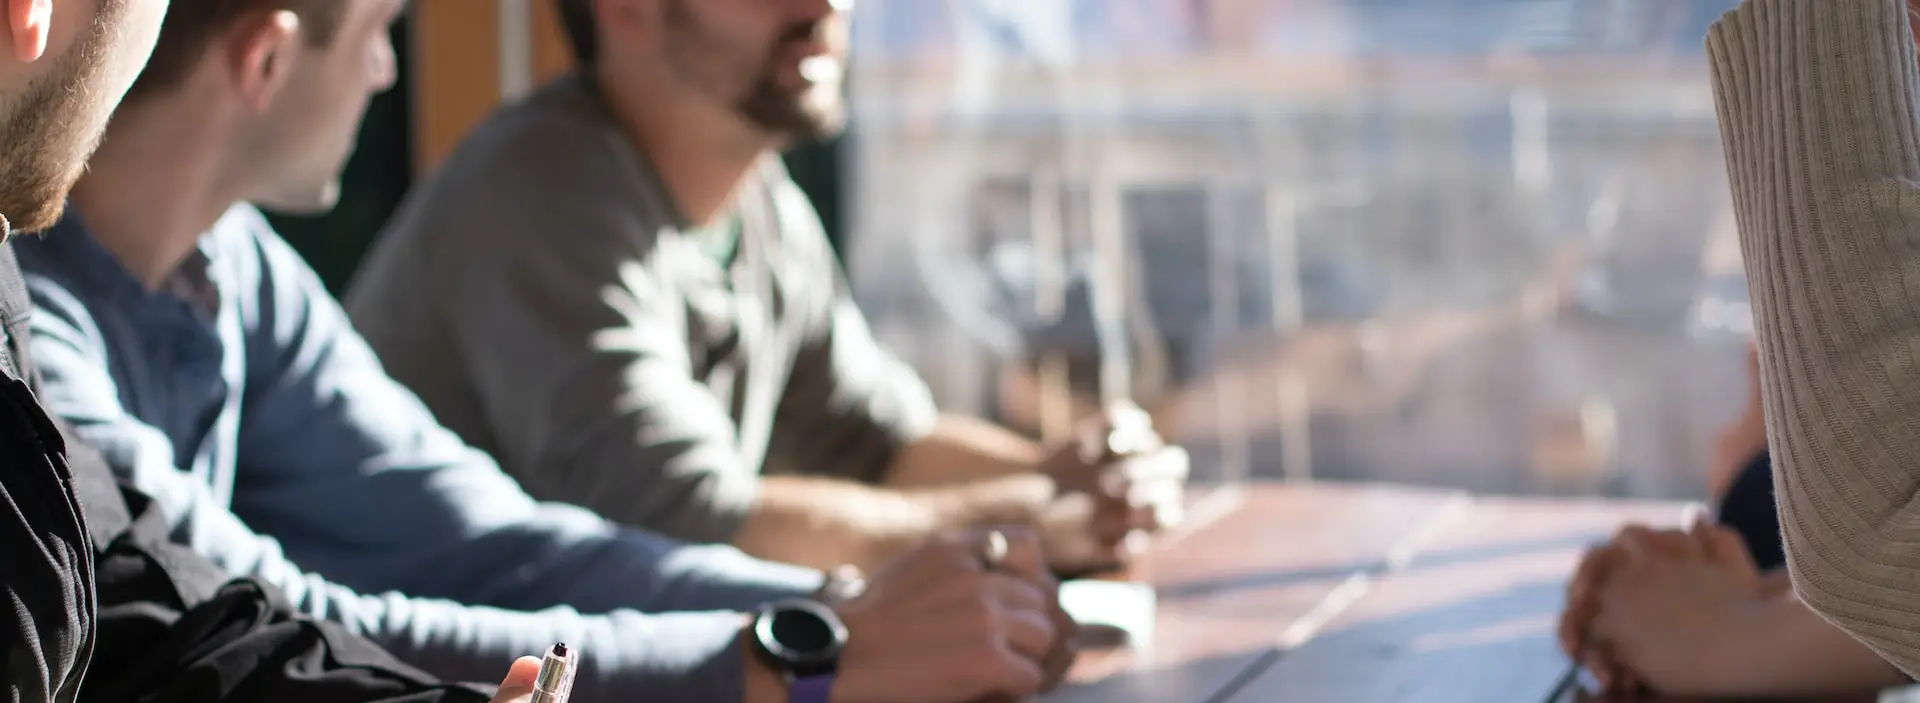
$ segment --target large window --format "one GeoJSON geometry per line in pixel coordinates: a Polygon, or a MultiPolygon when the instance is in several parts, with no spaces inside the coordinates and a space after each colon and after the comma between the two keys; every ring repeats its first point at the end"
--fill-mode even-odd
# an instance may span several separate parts
{"type": "Polygon", "coordinates": [[[1700,38],[1732,0],[955,0],[864,0],[857,32],[848,265],[878,333],[924,371],[948,406],[985,412],[1044,436],[1103,399],[1130,397],[1147,404],[1215,477],[1275,476],[1413,481],[1499,491],[1691,496],[1700,494],[1714,432],[1746,397],[1741,356],[1748,324],[1700,38]]]}

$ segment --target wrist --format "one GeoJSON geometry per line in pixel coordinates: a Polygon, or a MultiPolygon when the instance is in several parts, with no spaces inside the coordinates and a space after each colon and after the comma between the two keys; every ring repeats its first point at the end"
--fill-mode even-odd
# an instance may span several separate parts
{"type": "Polygon", "coordinates": [[[1769,622],[1772,611],[1768,599],[1756,598],[1739,602],[1706,607],[1705,612],[1710,613],[1704,631],[1710,634],[1700,647],[1694,648],[1692,666],[1701,680],[1700,691],[1716,696],[1727,695],[1742,695],[1754,689],[1757,677],[1754,666],[1767,657],[1755,647],[1780,637],[1771,628],[1755,626],[1769,622]]]}
{"type": "Polygon", "coordinates": [[[1763,597],[1769,598],[1792,597],[1793,587],[1789,574],[1785,567],[1761,574],[1760,592],[1763,597]]]}
{"type": "Polygon", "coordinates": [[[745,681],[743,688],[743,703],[787,703],[790,693],[788,683],[782,673],[774,669],[759,653],[757,649],[753,616],[748,616],[742,628],[739,638],[745,681]]]}
{"type": "Polygon", "coordinates": [[[848,555],[846,562],[864,570],[871,571],[927,540],[940,531],[942,504],[917,492],[877,491],[877,512],[869,513],[872,519],[865,522],[857,549],[848,555]]]}
{"type": "Polygon", "coordinates": [[[839,691],[839,656],[847,644],[847,629],[836,610],[823,603],[795,599],[766,605],[750,618],[742,633],[745,680],[743,695],[744,703],[827,703],[841,700],[845,695],[839,691]]]}

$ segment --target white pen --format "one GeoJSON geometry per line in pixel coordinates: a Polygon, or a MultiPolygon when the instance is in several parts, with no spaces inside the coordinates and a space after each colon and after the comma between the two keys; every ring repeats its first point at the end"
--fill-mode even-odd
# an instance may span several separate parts
{"type": "Polygon", "coordinates": [[[556,643],[542,660],[531,703],[566,703],[570,695],[573,680],[575,657],[565,643],[556,643]]]}

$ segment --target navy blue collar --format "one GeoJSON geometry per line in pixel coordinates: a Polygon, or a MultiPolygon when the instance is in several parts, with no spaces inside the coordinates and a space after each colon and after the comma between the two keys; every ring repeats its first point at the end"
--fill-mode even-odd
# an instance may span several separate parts
{"type": "MultiPolygon", "coordinates": [[[[69,206],[60,222],[25,244],[29,248],[41,248],[63,263],[71,275],[77,276],[90,286],[117,296],[148,298],[161,296],[180,297],[170,292],[177,287],[169,286],[158,292],[148,290],[144,282],[124,265],[94,237],[76,208],[69,206]]],[[[213,253],[208,237],[203,235],[193,252],[172,275],[192,277],[197,288],[211,284],[208,275],[213,253]]]]}

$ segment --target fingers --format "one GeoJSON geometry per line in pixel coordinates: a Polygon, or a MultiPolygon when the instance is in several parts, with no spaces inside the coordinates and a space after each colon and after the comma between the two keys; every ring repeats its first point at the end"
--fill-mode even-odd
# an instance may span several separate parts
{"type": "Polygon", "coordinates": [[[988,682],[996,692],[1020,700],[1038,694],[1044,686],[1046,678],[1045,673],[1036,659],[1014,650],[1009,646],[1003,646],[996,649],[993,656],[985,663],[992,668],[982,679],[988,682]]]}
{"type": "Polygon", "coordinates": [[[1584,647],[1587,629],[1598,608],[1596,593],[1600,583],[1604,578],[1607,565],[1616,556],[1613,547],[1601,546],[1590,550],[1584,555],[1568,585],[1565,609],[1560,620],[1559,637],[1563,652],[1577,658],[1584,647]]]}
{"type": "Polygon", "coordinates": [[[1630,525],[1619,530],[1612,541],[1612,545],[1617,549],[1620,565],[1636,564],[1649,556],[1649,547],[1646,543],[1646,535],[1652,531],[1644,526],[1636,525],[1630,525]]]}
{"type": "Polygon", "coordinates": [[[493,699],[492,703],[518,703],[531,696],[534,690],[541,662],[537,657],[522,657],[513,662],[507,675],[493,699]]]}
{"type": "Polygon", "coordinates": [[[1060,634],[1046,611],[1026,608],[1002,607],[995,615],[995,624],[1005,642],[1016,652],[1036,662],[1044,662],[1058,641],[1060,634]]]}
{"type": "Polygon", "coordinates": [[[1614,685],[1620,677],[1620,668],[1616,665],[1609,646],[1601,642],[1593,642],[1586,647],[1578,658],[1580,665],[1593,675],[1603,691],[1613,690],[1614,685]]]}
{"type": "Polygon", "coordinates": [[[1185,484],[1190,472],[1190,459],[1182,447],[1168,446],[1143,455],[1120,458],[1115,465],[1101,476],[1097,507],[1101,515],[1120,514],[1125,516],[1125,529],[1155,531],[1165,528],[1171,519],[1176,519],[1184,497],[1185,484]]]}
{"type": "Polygon", "coordinates": [[[1008,526],[970,531],[977,555],[989,541],[993,533],[998,533],[1005,539],[1006,551],[998,564],[992,565],[992,570],[1016,575],[1037,584],[1050,579],[1047,568],[1045,552],[1038,534],[1033,529],[1022,526],[1008,526]]]}
{"type": "Polygon", "coordinates": [[[1121,471],[1115,472],[1131,485],[1146,490],[1152,490],[1171,485],[1184,485],[1191,472],[1191,457],[1183,448],[1176,445],[1162,447],[1146,452],[1126,456],[1120,467],[1121,471]]]}
{"type": "Polygon", "coordinates": [[[1153,427],[1151,415],[1134,403],[1122,401],[1107,407],[1103,412],[1082,421],[1075,431],[1080,458],[1087,463],[1108,463],[1118,458],[1155,451],[1164,444],[1153,427]]]}
{"type": "Polygon", "coordinates": [[[1078,625],[1058,606],[1057,591],[1050,576],[1043,587],[1007,574],[990,574],[986,585],[990,616],[1000,639],[1006,648],[1026,659],[1038,676],[1028,687],[1024,670],[1010,683],[1021,687],[1003,692],[1020,696],[1031,695],[1049,686],[1063,674],[1074,657],[1071,640],[1078,625]]]}
{"type": "Polygon", "coordinates": [[[1589,642],[1576,659],[1577,664],[1591,674],[1602,692],[1616,691],[1626,681],[1632,678],[1629,672],[1620,662],[1611,644],[1605,641],[1595,640],[1589,642]]]}
{"type": "Polygon", "coordinates": [[[1758,567],[1754,562],[1743,538],[1736,532],[1724,526],[1715,524],[1703,524],[1696,529],[1695,539],[1701,544],[1703,553],[1716,565],[1729,570],[1743,577],[1758,579],[1759,575],[1758,567]]]}
{"type": "Polygon", "coordinates": [[[1633,565],[1652,557],[1684,557],[1701,555],[1701,547],[1687,532],[1675,530],[1656,530],[1643,525],[1631,525],[1622,529],[1615,538],[1614,544],[1619,548],[1623,565],[1633,565]]]}
{"type": "Polygon", "coordinates": [[[1587,639],[1586,632],[1589,623],[1597,611],[1597,607],[1589,605],[1570,605],[1562,612],[1558,625],[1558,642],[1563,653],[1569,657],[1577,659],[1581,656],[1587,639]]]}
{"type": "Polygon", "coordinates": [[[1604,545],[1590,549],[1584,554],[1568,584],[1568,598],[1570,602],[1589,599],[1605,577],[1608,569],[1619,556],[1619,547],[1612,545],[1604,545]]]}
{"type": "Polygon", "coordinates": [[[1053,607],[1054,598],[1049,591],[1034,583],[1009,574],[988,574],[986,578],[982,597],[1004,609],[1026,610],[1044,614],[1053,607]]]}
{"type": "Polygon", "coordinates": [[[1116,544],[1133,531],[1154,532],[1161,529],[1159,506],[1133,503],[1116,498],[1104,497],[1095,500],[1089,526],[1094,539],[1104,545],[1116,544]]]}

